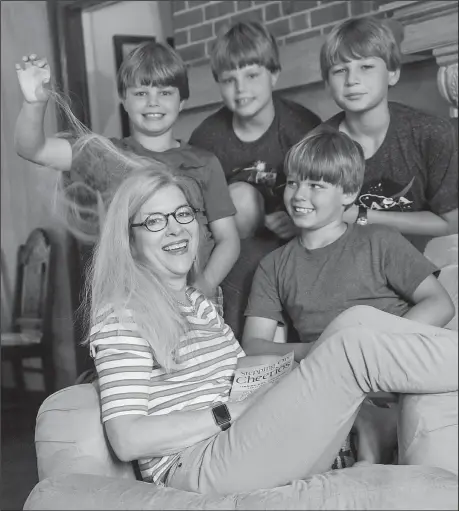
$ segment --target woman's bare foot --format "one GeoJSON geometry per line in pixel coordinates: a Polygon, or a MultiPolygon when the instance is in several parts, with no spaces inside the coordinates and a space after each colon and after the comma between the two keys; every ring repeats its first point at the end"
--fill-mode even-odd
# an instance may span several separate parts
{"type": "Polygon", "coordinates": [[[397,427],[398,405],[391,408],[383,408],[364,402],[361,408],[354,424],[356,432],[357,463],[364,462],[371,464],[392,464],[394,449],[397,443],[397,427]]]}

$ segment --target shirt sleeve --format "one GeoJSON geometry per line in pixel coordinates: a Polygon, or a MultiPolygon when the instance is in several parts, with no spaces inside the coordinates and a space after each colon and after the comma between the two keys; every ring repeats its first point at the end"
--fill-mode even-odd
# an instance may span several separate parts
{"type": "Polygon", "coordinates": [[[123,415],[148,415],[148,408],[150,384],[150,379],[154,363],[150,345],[134,329],[118,323],[108,322],[91,341],[91,354],[94,359],[99,381],[100,390],[102,423],[123,415]]]}
{"type": "Polygon", "coordinates": [[[409,302],[414,292],[421,283],[430,275],[439,272],[438,267],[431,263],[425,256],[397,231],[391,229],[387,229],[383,236],[378,237],[381,241],[381,261],[386,278],[389,286],[393,288],[398,294],[409,302]]]}
{"type": "Polygon", "coordinates": [[[236,210],[229,193],[228,185],[221,165],[216,156],[211,155],[207,166],[208,178],[205,189],[203,191],[203,195],[207,218],[209,223],[230,216],[235,215],[236,210]]]}
{"type": "Polygon", "coordinates": [[[455,129],[445,121],[437,126],[430,132],[427,144],[427,152],[426,156],[427,162],[428,179],[426,195],[431,211],[436,214],[439,215],[458,209],[458,153],[455,129]]]}
{"type": "Polygon", "coordinates": [[[260,317],[274,320],[280,323],[284,324],[283,311],[283,307],[280,298],[278,288],[276,281],[275,265],[272,257],[268,254],[260,263],[255,273],[253,280],[250,294],[245,312],[245,316],[250,317],[260,317]]]}

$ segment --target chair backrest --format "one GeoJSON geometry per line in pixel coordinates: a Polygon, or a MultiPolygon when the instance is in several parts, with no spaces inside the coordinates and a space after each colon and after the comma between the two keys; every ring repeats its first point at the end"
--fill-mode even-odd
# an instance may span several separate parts
{"type": "Polygon", "coordinates": [[[25,244],[20,246],[18,250],[18,256],[16,278],[16,287],[12,322],[13,330],[18,332],[32,330],[38,330],[48,335],[51,328],[52,300],[52,273],[51,269],[52,263],[52,248],[47,233],[42,229],[34,229],[29,236],[25,244]]]}

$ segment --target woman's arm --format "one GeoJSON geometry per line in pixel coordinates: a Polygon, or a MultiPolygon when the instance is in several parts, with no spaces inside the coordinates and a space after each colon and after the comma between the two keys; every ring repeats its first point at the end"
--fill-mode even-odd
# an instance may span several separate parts
{"type": "Polygon", "coordinates": [[[410,298],[415,305],[403,316],[406,318],[425,324],[442,327],[446,325],[454,317],[455,311],[454,305],[444,287],[438,281],[434,275],[429,275],[415,290],[410,298]]]}
{"type": "MultiPolygon", "coordinates": [[[[400,212],[369,210],[367,212],[368,220],[369,224],[380,224],[395,228],[403,234],[422,235],[439,237],[458,233],[458,209],[452,211],[439,216],[429,211],[407,212],[400,212]]],[[[358,208],[355,204],[344,213],[344,222],[353,223],[357,220],[358,208]]]]}
{"type": "MultiPolygon", "coordinates": [[[[111,446],[119,459],[126,462],[142,458],[159,457],[179,452],[186,448],[215,435],[221,431],[220,427],[216,425],[210,408],[204,410],[172,412],[164,415],[126,415],[108,420],[105,424],[106,432],[111,446]]],[[[237,420],[258,395],[254,395],[240,402],[226,402],[233,422],[237,420]]]]}

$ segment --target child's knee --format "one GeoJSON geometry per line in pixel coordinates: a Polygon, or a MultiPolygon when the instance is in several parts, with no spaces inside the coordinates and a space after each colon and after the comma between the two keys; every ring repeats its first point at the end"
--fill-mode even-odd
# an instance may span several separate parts
{"type": "Polygon", "coordinates": [[[249,184],[244,182],[237,182],[229,186],[230,195],[235,207],[237,211],[235,218],[236,224],[241,238],[246,238],[254,235],[256,231],[263,225],[264,219],[264,203],[263,198],[259,191],[249,184]]]}

